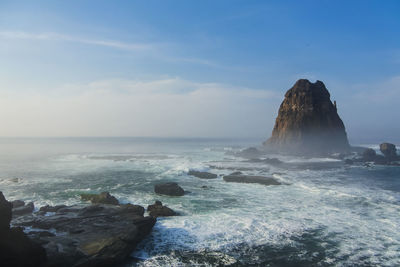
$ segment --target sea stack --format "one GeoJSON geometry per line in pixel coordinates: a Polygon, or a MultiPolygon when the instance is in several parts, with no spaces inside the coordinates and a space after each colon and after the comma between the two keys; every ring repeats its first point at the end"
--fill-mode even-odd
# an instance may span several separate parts
{"type": "Polygon", "coordinates": [[[339,152],[347,152],[350,148],[344,125],[337,112],[336,101],[333,104],[330,99],[330,95],[323,82],[319,81],[312,83],[306,79],[300,79],[295,83],[293,87],[286,92],[285,97],[279,109],[272,135],[268,140],[264,142],[264,146],[268,150],[280,153],[291,154],[318,155],[326,155],[339,152]]]}

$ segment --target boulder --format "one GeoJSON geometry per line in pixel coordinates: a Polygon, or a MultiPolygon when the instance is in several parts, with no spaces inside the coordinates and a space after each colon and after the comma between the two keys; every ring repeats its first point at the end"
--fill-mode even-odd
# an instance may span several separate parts
{"type": "Polygon", "coordinates": [[[279,109],[272,135],[264,144],[265,149],[271,152],[275,152],[289,154],[314,155],[323,156],[335,153],[341,153],[349,151],[350,147],[344,125],[337,111],[336,102],[332,103],[330,99],[330,95],[323,82],[319,81],[312,83],[306,79],[300,79],[295,83],[293,87],[286,92],[285,97],[279,109]]]}
{"type": "Polygon", "coordinates": [[[228,182],[245,183],[255,183],[265,185],[280,185],[282,184],[275,179],[270,177],[258,176],[244,175],[240,173],[236,174],[237,173],[232,173],[234,174],[227,175],[223,177],[224,181],[228,182]]]}
{"type": "Polygon", "coordinates": [[[367,150],[366,148],[362,154],[362,157],[363,161],[373,161],[375,160],[377,155],[376,156],[376,152],[375,150],[371,148],[367,148],[367,150]]]}
{"type": "Polygon", "coordinates": [[[139,205],[135,205],[128,203],[129,204],[124,204],[120,205],[122,208],[123,209],[122,212],[126,212],[136,214],[142,216],[143,216],[145,211],[144,207],[143,207],[139,205]]]}
{"type": "Polygon", "coordinates": [[[198,178],[205,179],[214,179],[218,177],[218,175],[208,172],[199,171],[191,170],[188,173],[188,175],[194,176],[198,178]]]}
{"type": "Polygon", "coordinates": [[[21,200],[15,200],[11,202],[12,206],[12,208],[16,208],[21,207],[25,205],[25,202],[21,200]]]}
{"type": "Polygon", "coordinates": [[[161,201],[156,200],[154,204],[148,206],[147,210],[152,217],[160,217],[173,216],[178,215],[177,213],[168,207],[163,205],[161,201]]]}
{"type": "Polygon", "coordinates": [[[53,206],[45,205],[47,206],[43,206],[39,209],[39,213],[43,213],[44,214],[48,212],[57,212],[59,210],[68,207],[65,205],[59,205],[53,206]]]}
{"type": "Polygon", "coordinates": [[[154,189],[155,193],[164,195],[173,196],[182,196],[186,193],[185,192],[177,183],[173,182],[167,182],[169,183],[165,183],[157,184],[154,186],[154,189]]]}
{"type": "Polygon", "coordinates": [[[12,211],[13,216],[18,216],[28,214],[33,212],[34,208],[34,204],[33,202],[29,202],[29,203],[23,206],[20,206],[16,208],[13,208],[12,211]]]}
{"type": "Polygon", "coordinates": [[[134,250],[136,246],[152,229],[156,221],[154,217],[143,217],[144,208],[139,209],[134,205],[117,205],[97,204],[84,207],[77,205],[60,209],[53,215],[48,216],[38,213],[31,215],[24,216],[13,219],[13,225],[24,227],[31,227],[36,229],[26,234],[45,249],[47,256],[47,266],[114,266],[124,261],[134,250]],[[52,229],[50,233],[48,229],[52,229]]]}
{"type": "Polygon", "coordinates": [[[380,150],[385,157],[394,159],[397,158],[396,146],[394,144],[388,143],[383,143],[381,144],[380,145],[380,150]]]}
{"type": "Polygon", "coordinates": [[[110,192],[103,192],[99,194],[82,194],[80,195],[82,200],[89,201],[94,204],[103,204],[118,205],[119,203],[119,201],[113,196],[108,193],[110,192]]]}

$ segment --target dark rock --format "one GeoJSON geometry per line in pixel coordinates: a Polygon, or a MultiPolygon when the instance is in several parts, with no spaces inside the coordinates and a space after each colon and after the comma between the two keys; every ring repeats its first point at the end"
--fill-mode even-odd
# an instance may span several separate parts
{"type": "Polygon", "coordinates": [[[383,165],[389,165],[391,162],[392,161],[388,158],[381,155],[375,155],[374,160],[373,158],[373,162],[376,164],[383,165]]]}
{"type": "Polygon", "coordinates": [[[275,179],[270,177],[258,176],[254,176],[238,174],[232,174],[230,175],[224,176],[223,179],[227,182],[247,183],[256,183],[266,185],[280,185],[282,184],[275,179]]]}
{"type": "Polygon", "coordinates": [[[29,203],[23,206],[17,207],[18,208],[13,208],[12,211],[13,216],[16,216],[28,214],[33,212],[34,208],[34,204],[33,202],[29,202],[29,203]]]}
{"type": "Polygon", "coordinates": [[[11,202],[12,206],[12,208],[16,208],[21,207],[25,205],[25,202],[21,200],[15,200],[11,202]]]}
{"type": "Polygon", "coordinates": [[[350,165],[354,164],[354,161],[350,159],[347,159],[343,162],[347,165],[350,165]]]}
{"type": "Polygon", "coordinates": [[[371,162],[375,160],[376,156],[376,151],[374,149],[368,148],[367,149],[366,148],[362,154],[362,159],[365,161],[371,161],[371,162]]]}
{"type": "Polygon", "coordinates": [[[43,231],[51,228],[57,233],[62,233],[54,235],[50,233],[38,235],[36,231],[27,233],[35,242],[42,245],[47,254],[47,266],[113,266],[125,260],[133,251],[138,243],[150,232],[157,219],[150,217],[144,217],[141,215],[144,208],[139,209],[134,205],[117,205],[97,204],[82,208],[81,206],[74,206],[58,209],[55,215],[46,216],[42,214],[29,215],[13,219],[13,225],[21,226],[25,227],[29,226],[43,231]]]}
{"type": "Polygon", "coordinates": [[[276,158],[267,158],[263,159],[257,158],[253,158],[255,159],[250,159],[246,162],[259,163],[263,163],[273,165],[279,165],[283,163],[282,161],[276,158]]]}
{"type": "Polygon", "coordinates": [[[143,216],[145,211],[144,207],[143,207],[139,205],[135,205],[128,203],[129,204],[125,204],[119,205],[123,208],[122,212],[127,212],[135,214],[142,216],[143,216]]]}
{"type": "Polygon", "coordinates": [[[9,230],[9,226],[12,216],[12,211],[11,213],[12,208],[12,204],[6,200],[2,192],[0,190],[0,233],[4,232],[2,231],[7,231],[9,230]]]}
{"type": "Polygon", "coordinates": [[[188,173],[188,175],[194,176],[202,179],[214,179],[218,177],[218,175],[208,172],[204,172],[200,171],[190,170],[188,173]]]}
{"type": "Polygon", "coordinates": [[[82,194],[80,195],[82,200],[88,201],[92,201],[90,202],[94,204],[100,203],[98,204],[103,204],[118,205],[119,203],[119,201],[113,196],[108,193],[110,192],[103,192],[99,194],[82,194]]]}
{"type": "Polygon", "coordinates": [[[65,205],[61,205],[51,206],[47,205],[42,207],[39,209],[39,212],[45,212],[43,213],[50,212],[56,212],[61,209],[68,207],[65,205]]]}
{"type": "Polygon", "coordinates": [[[384,156],[388,158],[395,159],[397,158],[396,146],[394,144],[388,143],[383,143],[381,144],[380,145],[380,151],[382,152],[384,156]]]}
{"type": "Polygon", "coordinates": [[[264,154],[264,152],[259,150],[258,149],[254,147],[251,147],[235,153],[234,155],[237,156],[250,159],[259,157],[260,156],[264,154]]]}
{"type": "Polygon", "coordinates": [[[17,227],[15,228],[10,228],[10,223],[12,215],[12,204],[5,199],[1,191],[0,194],[0,266],[40,266],[44,263],[46,256],[44,249],[39,245],[31,241],[25,234],[22,228],[17,227]]]}
{"type": "Polygon", "coordinates": [[[231,175],[229,176],[238,175],[242,175],[243,173],[239,171],[235,171],[237,172],[234,172],[228,175],[231,175]]]}
{"type": "Polygon", "coordinates": [[[173,182],[169,182],[169,183],[156,184],[154,187],[154,189],[155,193],[160,194],[172,196],[182,196],[186,193],[185,192],[178,184],[173,182]]]}
{"type": "Polygon", "coordinates": [[[336,102],[333,104],[330,99],[330,95],[324,84],[320,81],[313,83],[305,79],[300,79],[295,84],[285,95],[285,97],[279,109],[272,135],[264,144],[265,148],[271,151],[292,154],[326,155],[334,153],[346,152],[350,149],[344,125],[337,112],[336,102]]]}
{"type": "Polygon", "coordinates": [[[40,245],[33,242],[29,239],[20,227],[15,227],[4,233],[2,233],[0,240],[0,261],[2,266],[42,266],[46,259],[46,254],[44,249],[40,245]]]}
{"type": "Polygon", "coordinates": [[[167,206],[163,206],[162,202],[157,200],[154,204],[148,206],[147,210],[149,213],[151,217],[159,217],[174,216],[178,215],[177,213],[168,207],[167,206]]]}

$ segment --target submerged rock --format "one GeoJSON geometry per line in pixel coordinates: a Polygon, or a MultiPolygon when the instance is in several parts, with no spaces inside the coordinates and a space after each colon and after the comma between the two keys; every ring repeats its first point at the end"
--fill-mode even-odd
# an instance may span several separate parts
{"type": "Polygon", "coordinates": [[[208,172],[199,171],[191,170],[188,173],[188,175],[194,176],[198,178],[205,179],[214,179],[218,177],[218,175],[208,172]]]}
{"type": "Polygon", "coordinates": [[[15,200],[11,202],[12,206],[12,208],[16,208],[21,207],[25,205],[25,202],[21,200],[15,200]]]}
{"type": "Polygon", "coordinates": [[[33,202],[29,202],[28,204],[22,206],[18,206],[18,207],[12,209],[12,212],[13,216],[18,216],[26,214],[32,213],[34,209],[34,204],[33,202]]]}
{"type": "Polygon", "coordinates": [[[227,175],[223,177],[224,181],[228,182],[247,183],[256,183],[264,185],[280,185],[282,184],[275,179],[271,177],[258,176],[244,175],[240,172],[236,172],[229,175],[227,175]]]}
{"type": "Polygon", "coordinates": [[[263,155],[265,153],[254,147],[250,147],[245,149],[244,149],[238,152],[234,153],[235,156],[237,156],[249,159],[256,158],[263,155]]]}
{"type": "Polygon", "coordinates": [[[186,193],[185,192],[177,183],[173,182],[167,182],[169,183],[165,183],[157,184],[154,186],[154,189],[155,193],[160,194],[171,196],[182,196],[186,193]]]}
{"type": "Polygon", "coordinates": [[[285,97],[279,109],[272,135],[264,144],[266,149],[275,152],[294,154],[324,155],[341,152],[345,152],[350,149],[344,125],[337,112],[336,102],[332,103],[330,99],[330,95],[324,84],[320,81],[313,83],[305,79],[299,79],[291,89],[286,92],[285,97]]]}
{"type": "Polygon", "coordinates": [[[367,150],[366,148],[362,154],[362,159],[365,161],[371,161],[371,162],[375,160],[376,156],[376,154],[375,150],[371,148],[367,148],[367,150]]]}
{"type": "Polygon", "coordinates": [[[247,162],[258,163],[263,163],[273,165],[279,165],[283,163],[282,161],[276,158],[267,158],[263,159],[257,158],[253,158],[248,160],[247,161],[247,162]]]}
{"type": "Polygon", "coordinates": [[[82,194],[80,195],[82,200],[88,201],[92,201],[90,202],[94,204],[100,203],[98,204],[105,204],[118,205],[119,203],[119,201],[113,196],[108,193],[110,192],[103,192],[99,194],[82,194]]]}
{"type": "Polygon", "coordinates": [[[163,205],[162,202],[157,200],[154,204],[148,206],[147,210],[149,213],[151,217],[160,217],[173,216],[178,215],[177,213],[168,207],[163,205]]]}

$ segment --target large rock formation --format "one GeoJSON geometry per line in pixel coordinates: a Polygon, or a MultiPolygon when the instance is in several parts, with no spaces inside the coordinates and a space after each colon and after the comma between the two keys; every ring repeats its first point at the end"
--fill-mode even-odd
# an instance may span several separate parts
{"type": "Polygon", "coordinates": [[[10,224],[12,216],[12,204],[6,200],[1,191],[0,192],[0,266],[42,266],[46,259],[46,254],[44,249],[39,245],[29,239],[20,227],[10,227],[10,224]]]}
{"type": "MultiPolygon", "coordinates": [[[[96,204],[84,207],[80,205],[60,207],[47,207],[40,212],[33,214],[18,217],[13,220],[13,225],[25,228],[29,238],[42,246],[47,254],[47,260],[44,266],[55,266],[59,267],[68,266],[114,266],[124,261],[134,250],[136,246],[144,237],[150,233],[156,221],[154,217],[143,217],[144,208],[136,205],[128,204],[120,205],[96,204]],[[55,214],[47,214],[44,210],[55,210],[55,214]],[[29,229],[35,229],[30,232],[29,229]]],[[[6,266],[15,266],[13,265],[3,265],[6,266]]]]}
{"type": "Polygon", "coordinates": [[[347,138],[344,125],[337,112],[336,102],[333,104],[330,99],[330,95],[324,84],[320,80],[313,83],[305,79],[300,79],[295,84],[285,95],[285,97],[279,109],[272,135],[264,144],[267,149],[276,152],[295,154],[301,154],[322,155],[337,152],[343,152],[348,151],[350,147],[347,138]]]}

